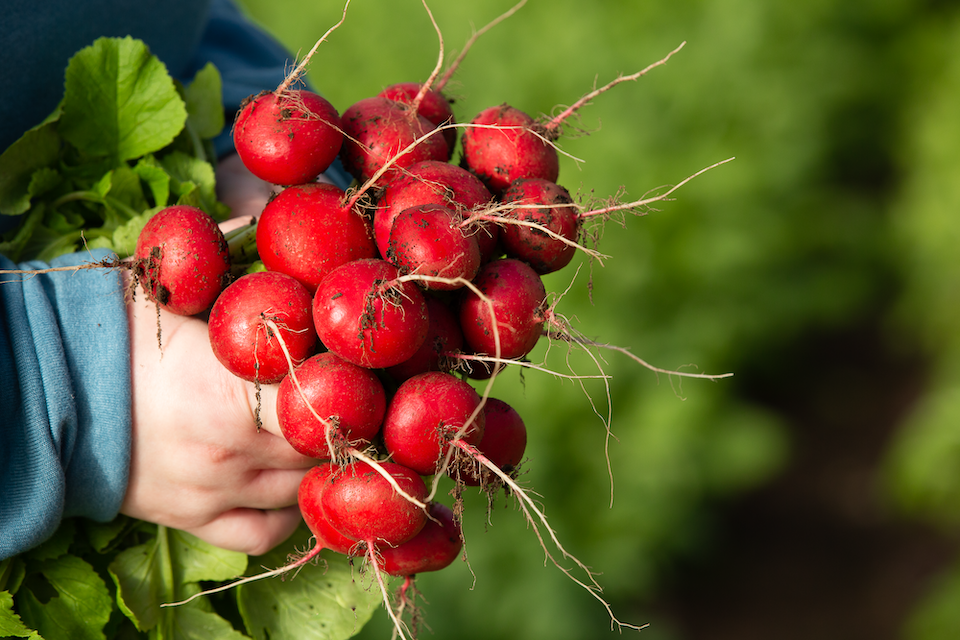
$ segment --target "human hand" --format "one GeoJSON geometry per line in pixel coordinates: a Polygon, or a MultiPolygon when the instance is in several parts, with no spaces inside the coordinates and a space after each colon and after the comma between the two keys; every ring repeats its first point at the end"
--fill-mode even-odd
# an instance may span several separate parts
{"type": "MultiPolygon", "coordinates": [[[[220,160],[216,168],[217,197],[231,208],[230,219],[220,224],[224,233],[247,224],[250,218],[259,216],[268,202],[282,187],[267,182],[253,175],[243,164],[238,154],[233,153],[220,160]]],[[[317,180],[321,182],[333,183],[326,175],[320,175],[317,180]]]]}
{"type": "Polygon", "coordinates": [[[243,164],[238,154],[233,153],[220,160],[216,168],[217,198],[231,208],[230,219],[221,224],[221,228],[225,233],[235,228],[239,228],[248,222],[250,218],[258,217],[268,202],[281,188],[254,176],[243,164]]]}
{"type": "Polygon", "coordinates": [[[295,530],[301,520],[296,496],[301,478],[317,461],[295,452],[281,435],[275,409],[277,385],[261,385],[262,431],[257,430],[254,415],[256,387],[228,372],[217,360],[210,347],[206,323],[197,318],[177,316],[160,310],[159,322],[162,349],[158,344],[158,308],[140,293],[135,302],[128,303],[131,349],[133,410],[132,455],[129,482],[121,512],[132,517],[186,531],[218,547],[259,556],[282,542],[295,530]]]}

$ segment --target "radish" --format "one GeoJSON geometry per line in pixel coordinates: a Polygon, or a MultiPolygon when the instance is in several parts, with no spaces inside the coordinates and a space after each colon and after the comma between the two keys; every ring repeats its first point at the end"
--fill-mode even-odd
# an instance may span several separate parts
{"type": "MultiPolygon", "coordinates": [[[[439,204],[447,206],[462,215],[493,200],[493,195],[476,176],[456,165],[437,161],[423,161],[410,166],[402,177],[386,186],[377,204],[373,225],[376,242],[382,256],[386,258],[393,221],[402,211],[410,207],[423,204],[439,204]]],[[[476,238],[483,262],[489,261],[496,251],[500,228],[489,222],[470,227],[469,233],[476,238]]]]}
{"type": "Polygon", "coordinates": [[[295,185],[313,181],[331,165],[340,151],[343,141],[340,116],[330,102],[317,94],[306,90],[285,90],[280,92],[264,92],[250,99],[242,106],[234,124],[233,137],[236,149],[245,167],[262,180],[280,185],[295,185]]]}
{"type": "Polygon", "coordinates": [[[361,182],[369,180],[383,169],[378,183],[382,186],[402,175],[402,170],[411,165],[424,160],[446,161],[449,156],[449,150],[442,135],[425,136],[435,129],[430,122],[405,105],[382,97],[375,96],[362,99],[345,110],[342,117],[343,130],[345,139],[341,152],[341,158],[347,171],[361,182]]]}
{"type": "Polygon", "coordinates": [[[436,298],[427,296],[426,300],[429,322],[426,338],[415,354],[403,362],[387,368],[387,372],[396,382],[401,382],[415,375],[429,371],[437,371],[450,370],[449,356],[460,351],[463,345],[463,337],[458,318],[446,303],[436,298]]]}
{"type": "MultiPolygon", "coordinates": [[[[502,471],[510,475],[514,475],[523,457],[527,442],[527,433],[525,425],[520,415],[514,408],[504,401],[492,397],[487,399],[484,405],[484,431],[483,436],[476,448],[502,471]]],[[[479,466],[479,475],[477,471],[478,465],[472,461],[463,463],[456,467],[452,467],[448,472],[451,476],[465,484],[473,486],[492,483],[496,486],[500,485],[499,479],[483,466],[479,466]]]]}
{"type": "Polygon", "coordinates": [[[135,252],[135,275],[149,298],[165,309],[175,314],[188,316],[197,314],[209,308],[228,282],[230,274],[228,247],[223,234],[212,217],[200,209],[184,205],[174,205],[161,210],[149,219],[138,237],[135,252]]]}
{"type": "MultiPolygon", "coordinates": [[[[441,92],[429,88],[423,95],[417,107],[417,113],[437,127],[447,124],[456,123],[451,103],[441,92]]],[[[391,85],[382,90],[377,96],[412,106],[420,93],[423,85],[420,83],[406,82],[391,85]]],[[[452,153],[456,144],[457,136],[455,128],[447,128],[441,132],[445,139],[448,149],[448,158],[452,153]]]]}
{"type": "Polygon", "coordinates": [[[417,286],[410,282],[398,282],[399,273],[395,266],[383,260],[375,259],[362,259],[341,265],[328,274],[319,285],[313,301],[313,317],[320,339],[327,348],[346,360],[363,367],[380,368],[392,366],[408,359],[419,349],[425,339],[429,324],[425,300],[417,286]]]}
{"type": "Polygon", "coordinates": [[[568,191],[554,182],[538,178],[523,178],[513,181],[503,194],[502,201],[504,205],[518,205],[506,217],[510,220],[516,220],[537,225],[537,227],[505,223],[501,232],[501,242],[507,255],[528,263],[541,275],[557,271],[569,264],[576,252],[576,243],[580,229],[580,216],[568,191]],[[544,228],[569,241],[565,242],[545,233],[544,228]]]}
{"type": "MultiPolygon", "coordinates": [[[[382,474],[365,462],[357,461],[341,467],[324,482],[319,498],[321,508],[331,526],[347,538],[366,543],[368,547],[381,548],[400,545],[417,535],[426,523],[427,516],[424,510],[400,494],[382,474]]],[[[407,493],[422,501],[426,498],[428,491],[423,479],[411,469],[393,462],[379,462],[381,470],[385,472],[407,493]]]]}
{"type": "Polygon", "coordinates": [[[524,112],[506,104],[482,110],[464,131],[462,137],[462,163],[482,180],[493,193],[500,194],[515,180],[522,178],[541,178],[555,182],[559,174],[559,159],[556,149],[549,143],[533,118],[524,112]]]}
{"type": "Polygon", "coordinates": [[[379,431],[386,407],[385,391],[378,377],[371,371],[348,362],[330,352],[314,354],[281,381],[276,404],[280,428],[284,436],[294,449],[305,455],[316,458],[335,458],[335,446],[365,448],[379,431]]]}
{"type": "Polygon", "coordinates": [[[383,442],[393,460],[410,468],[422,475],[431,475],[437,472],[450,449],[450,441],[463,440],[471,444],[477,444],[482,437],[484,424],[479,395],[469,384],[450,374],[442,372],[427,372],[408,379],[400,385],[388,406],[382,429],[383,442]]]}
{"type": "Polygon", "coordinates": [[[338,265],[357,259],[379,257],[373,238],[371,223],[361,212],[355,200],[346,201],[345,194],[339,187],[326,183],[312,183],[284,189],[266,205],[260,217],[256,231],[256,242],[260,259],[268,270],[281,272],[293,276],[313,293],[323,278],[338,265]]]}
{"type": "Polygon", "coordinates": [[[489,304],[472,290],[464,290],[459,312],[460,322],[466,345],[475,353],[507,359],[520,358],[530,352],[539,340],[546,317],[545,310],[546,290],[540,277],[527,263],[511,258],[503,258],[489,263],[482,268],[474,280],[475,287],[489,300],[489,304]]]}
{"type": "Polygon", "coordinates": [[[339,470],[339,466],[330,462],[324,462],[308,470],[302,479],[298,491],[298,505],[304,521],[317,540],[316,547],[329,549],[338,553],[349,555],[357,545],[355,540],[348,538],[332,527],[322,509],[320,502],[320,498],[323,488],[330,477],[339,470]]]}
{"type": "Polygon", "coordinates": [[[429,518],[423,528],[415,537],[396,547],[385,547],[380,550],[382,561],[382,570],[392,576],[412,576],[419,573],[437,571],[449,566],[461,552],[463,544],[461,529],[449,507],[433,501],[429,506],[429,518]]]}
{"type": "Polygon", "coordinates": [[[405,209],[396,219],[392,227],[387,258],[403,273],[440,277],[451,281],[425,280],[421,282],[425,288],[437,290],[450,290],[462,287],[464,281],[472,280],[480,266],[480,250],[474,237],[466,234],[460,225],[460,217],[450,208],[437,204],[422,204],[405,209]],[[452,281],[460,278],[460,282],[452,281]]]}
{"type": "Polygon", "coordinates": [[[227,287],[221,294],[211,308],[208,327],[211,345],[218,360],[233,374],[246,380],[264,384],[278,383],[289,371],[288,354],[295,367],[315,352],[317,338],[311,312],[311,296],[304,286],[290,276],[281,273],[264,271],[243,275],[227,287]]]}

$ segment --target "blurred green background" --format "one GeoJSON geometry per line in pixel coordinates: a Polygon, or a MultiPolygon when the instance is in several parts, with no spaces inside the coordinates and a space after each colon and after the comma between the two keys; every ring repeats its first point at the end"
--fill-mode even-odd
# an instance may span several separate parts
{"type": "MultiPolygon", "coordinates": [[[[607,224],[598,248],[611,259],[547,277],[548,290],[565,294],[557,307],[587,336],[624,347],[656,366],[736,375],[716,382],[656,375],[620,354],[603,353],[612,407],[600,382],[572,383],[537,372],[501,376],[493,393],[518,407],[531,432],[524,482],[540,494],[547,514],[566,548],[595,570],[617,617],[628,623],[649,623],[646,640],[717,638],[954,638],[960,627],[960,571],[954,559],[960,512],[960,6],[938,0],[685,0],[671,3],[631,0],[530,0],[517,14],[478,40],[446,90],[463,122],[487,106],[507,102],[534,115],[552,113],[621,73],[635,72],[687,42],[669,64],[597,98],[582,111],[574,131],[560,141],[565,156],[559,181],[584,202],[615,196],[631,201],[728,157],[736,159],[693,180],[647,216],[607,224]],[[609,453],[612,487],[605,456],[605,419],[611,413],[609,453]]],[[[484,498],[470,494],[464,522],[469,563],[419,577],[428,627],[436,638],[599,638],[615,635],[603,606],[548,563],[520,513],[501,496],[487,518],[484,498]]],[[[343,26],[317,51],[308,79],[340,110],[394,82],[426,80],[437,61],[438,40],[421,3],[411,0],[353,0],[343,26]]],[[[341,3],[296,0],[241,0],[248,12],[293,51],[303,53],[341,16],[341,3]]],[[[512,6],[506,1],[432,0],[450,61],[472,32],[512,6]]],[[[598,373],[591,359],[557,345],[544,357],[554,370],[598,373]]],[[[387,638],[389,622],[382,613],[360,636],[387,638]]]]}

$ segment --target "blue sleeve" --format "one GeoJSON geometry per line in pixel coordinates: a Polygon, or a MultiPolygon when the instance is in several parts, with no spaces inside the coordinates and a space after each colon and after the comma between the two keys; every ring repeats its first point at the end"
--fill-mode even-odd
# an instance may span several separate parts
{"type": "MultiPolygon", "coordinates": [[[[63,517],[82,516],[99,521],[111,520],[118,513],[126,490],[130,456],[131,399],[130,390],[129,331],[119,272],[107,268],[34,275],[0,274],[0,485],[3,489],[0,505],[0,560],[40,544],[54,532],[63,517]]],[[[49,266],[69,266],[99,260],[108,254],[103,251],[62,256],[49,266]]],[[[48,266],[35,261],[17,266],[0,255],[0,269],[39,269],[48,266]]]]}
{"type": "MultiPolygon", "coordinates": [[[[233,151],[232,130],[233,117],[244,100],[265,90],[272,90],[281,84],[295,62],[291,53],[260,27],[242,14],[232,0],[212,0],[209,19],[193,64],[193,74],[210,61],[216,66],[222,77],[224,106],[228,116],[224,132],[213,141],[219,158],[233,151]]],[[[325,174],[344,190],[352,181],[338,159],[325,174]]]]}

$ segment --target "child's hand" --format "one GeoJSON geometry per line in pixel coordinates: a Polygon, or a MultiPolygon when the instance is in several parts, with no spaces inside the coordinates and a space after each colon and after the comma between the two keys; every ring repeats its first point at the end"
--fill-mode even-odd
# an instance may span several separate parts
{"type": "Polygon", "coordinates": [[[256,177],[245,167],[237,154],[231,154],[220,161],[216,168],[217,195],[219,200],[231,207],[230,220],[222,224],[220,228],[226,231],[246,223],[252,217],[258,217],[267,203],[281,188],[256,177]]]}
{"type": "MultiPolygon", "coordinates": [[[[219,225],[225,233],[248,223],[251,217],[259,217],[266,205],[272,197],[281,191],[282,187],[271,184],[255,176],[245,167],[237,154],[231,154],[220,161],[216,168],[217,197],[231,208],[230,219],[219,225]]],[[[320,175],[317,180],[321,182],[333,183],[326,175],[320,175]]]]}
{"type": "Polygon", "coordinates": [[[255,386],[230,374],[213,355],[204,321],[182,317],[160,311],[162,349],[158,346],[156,306],[146,300],[141,289],[135,302],[128,304],[131,338],[133,412],[132,455],[129,483],[121,512],[133,517],[190,532],[215,546],[259,556],[282,542],[294,531],[301,519],[295,498],[301,477],[316,461],[295,452],[284,439],[278,427],[275,406],[277,385],[261,387],[262,430],[258,433],[254,418],[255,386]]]}

